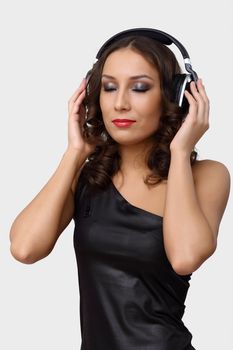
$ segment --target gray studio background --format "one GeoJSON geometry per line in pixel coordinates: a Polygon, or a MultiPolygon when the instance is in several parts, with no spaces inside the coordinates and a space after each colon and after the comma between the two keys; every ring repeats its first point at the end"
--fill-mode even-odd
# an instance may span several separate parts
{"type": "MultiPolygon", "coordinates": [[[[73,246],[73,220],[63,233],[49,256],[33,265],[21,264],[10,255],[9,231],[14,218],[42,188],[55,171],[67,146],[67,108],[69,99],[94,61],[98,49],[110,36],[122,30],[133,27],[153,27],[169,33],[181,41],[188,51],[194,68],[202,79],[210,100],[210,128],[204,135],[197,145],[200,159],[213,159],[224,163],[232,173],[232,128],[233,26],[233,1],[125,1],[50,1],[8,0],[0,3],[0,40],[1,44],[0,67],[0,110],[1,124],[0,131],[1,171],[0,265],[0,348],[4,350],[76,350],[80,348],[79,298],[77,269],[73,246]]],[[[231,195],[220,227],[217,251],[193,274],[186,302],[186,312],[183,320],[193,335],[193,346],[198,350],[229,350],[232,345],[233,317],[233,264],[232,200],[231,195]]],[[[183,63],[180,52],[172,46],[183,68],[183,63]]]]}

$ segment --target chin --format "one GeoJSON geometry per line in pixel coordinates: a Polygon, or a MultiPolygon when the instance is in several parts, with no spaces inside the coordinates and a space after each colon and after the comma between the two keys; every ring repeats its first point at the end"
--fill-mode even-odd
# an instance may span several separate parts
{"type": "Polygon", "coordinates": [[[135,145],[140,143],[144,143],[148,138],[149,137],[141,137],[135,138],[137,137],[132,137],[132,135],[121,135],[121,137],[117,137],[116,135],[110,135],[114,141],[118,143],[120,145],[130,146],[131,145],[135,145]]]}

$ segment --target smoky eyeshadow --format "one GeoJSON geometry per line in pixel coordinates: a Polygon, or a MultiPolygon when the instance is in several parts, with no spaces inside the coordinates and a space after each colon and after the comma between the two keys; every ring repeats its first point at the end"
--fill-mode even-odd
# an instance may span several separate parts
{"type": "Polygon", "coordinates": [[[141,91],[146,91],[150,89],[150,86],[148,84],[142,83],[138,83],[134,84],[133,90],[135,89],[141,91]]]}
{"type": "MultiPolygon", "coordinates": [[[[134,83],[132,86],[132,90],[135,91],[144,91],[142,92],[149,90],[151,86],[149,84],[140,82],[141,83],[134,83]]],[[[110,82],[106,83],[108,82],[102,82],[101,85],[102,86],[104,90],[111,90],[116,88],[116,85],[114,83],[110,82]]]]}

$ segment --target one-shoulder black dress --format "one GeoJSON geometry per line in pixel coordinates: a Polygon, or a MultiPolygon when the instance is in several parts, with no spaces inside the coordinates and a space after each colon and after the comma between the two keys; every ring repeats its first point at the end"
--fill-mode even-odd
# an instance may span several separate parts
{"type": "Polygon", "coordinates": [[[73,240],[77,264],[80,299],[80,321],[82,341],[80,350],[195,350],[191,343],[192,335],[181,320],[185,309],[184,304],[189,286],[190,275],[178,275],[173,269],[165,253],[163,241],[163,218],[147,211],[130,204],[120,193],[112,182],[106,189],[90,193],[81,172],[75,194],[75,210],[73,219],[75,224],[73,240]]]}

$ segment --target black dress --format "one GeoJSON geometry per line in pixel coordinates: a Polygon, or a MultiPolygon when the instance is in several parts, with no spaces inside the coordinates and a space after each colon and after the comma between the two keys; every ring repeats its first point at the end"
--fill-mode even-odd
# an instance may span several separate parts
{"type": "Polygon", "coordinates": [[[163,218],[140,208],[133,206],[125,199],[111,182],[107,189],[89,193],[81,172],[75,194],[75,209],[74,218],[75,224],[73,240],[77,263],[80,298],[80,321],[82,341],[81,350],[195,350],[191,343],[192,335],[181,320],[185,309],[184,304],[189,286],[191,275],[181,276],[174,271],[165,253],[163,242],[163,218]]]}

